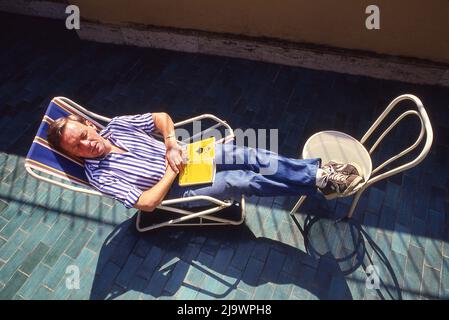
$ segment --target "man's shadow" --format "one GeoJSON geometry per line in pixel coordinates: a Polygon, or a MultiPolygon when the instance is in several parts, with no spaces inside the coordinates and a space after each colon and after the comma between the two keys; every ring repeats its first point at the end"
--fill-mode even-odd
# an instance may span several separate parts
{"type": "MultiPolygon", "coordinates": [[[[131,291],[135,293],[132,297],[162,298],[166,297],[179,298],[223,299],[227,297],[240,298],[237,294],[230,296],[234,290],[245,293],[249,299],[257,291],[254,297],[273,299],[353,299],[345,277],[362,265],[365,271],[370,264],[371,257],[366,254],[366,243],[374,243],[369,237],[355,220],[341,222],[335,228],[346,232],[336,232],[336,237],[332,239],[323,239],[324,229],[329,229],[335,221],[307,215],[303,226],[299,225],[304,241],[306,252],[284,243],[263,237],[256,237],[245,224],[238,226],[178,227],[167,227],[144,233],[137,232],[134,225],[135,217],[117,226],[104,242],[100,252],[90,295],[90,299],[114,299],[131,291]],[[279,287],[290,287],[284,291],[285,295],[272,293],[279,287]],[[183,295],[176,295],[183,288],[183,295]]],[[[380,261],[388,266],[384,269],[388,271],[394,287],[387,290],[375,290],[381,299],[400,299],[401,295],[393,270],[380,250],[380,261]]]]}

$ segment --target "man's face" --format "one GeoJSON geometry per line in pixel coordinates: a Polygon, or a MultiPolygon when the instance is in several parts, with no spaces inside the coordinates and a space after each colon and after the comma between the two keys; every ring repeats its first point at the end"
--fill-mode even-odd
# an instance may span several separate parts
{"type": "Polygon", "coordinates": [[[63,149],[72,155],[83,158],[96,158],[106,154],[109,146],[108,141],[98,134],[93,124],[87,121],[87,125],[74,121],[69,120],[66,125],[62,133],[60,142],[63,149]]]}

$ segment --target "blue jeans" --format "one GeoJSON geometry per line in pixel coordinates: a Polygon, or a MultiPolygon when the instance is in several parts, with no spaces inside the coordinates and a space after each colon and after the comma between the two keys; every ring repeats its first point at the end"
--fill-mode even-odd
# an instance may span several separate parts
{"type": "MultiPolygon", "coordinates": [[[[276,153],[263,149],[257,149],[238,146],[232,143],[217,144],[215,150],[215,158],[217,165],[215,179],[212,184],[180,187],[177,180],[175,180],[165,199],[170,199],[200,195],[210,196],[222,200],[239,200],[242,195],[265,197],[263,196],[311,195],[316,192],[316,174],[321,162],[319,158],[301,160],[284,157],[276,153]]],[[[186,203],[187,207],[209,204],[201,201],[186,203]]]]}

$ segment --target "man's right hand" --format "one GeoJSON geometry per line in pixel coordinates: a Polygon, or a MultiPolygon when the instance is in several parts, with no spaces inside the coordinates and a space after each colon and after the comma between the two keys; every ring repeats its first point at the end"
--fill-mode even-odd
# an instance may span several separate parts
{"type": "Polygon", "coordinates": [[[134,207],[140,210],[150,212],[154,210],[163,200],[170,188],[172,184],[175,180],[177,175],[177,172],[173,170],[171,166],[167,164],[165,173],[162,178],[156,185],[142,193],[134,207]]]}
{"type": "MultiPolygon", "coordinates": [[[[177,173],[170,164],[168,164],[166,170],[166,175],[168,175],[170,177],[176,177],[178,175],[178,171],[177,173]]],[[[185,164],[183,163],[181,163],[181,168],[179,172],[183,172],[182,171],[184,168],[185,164]]]]}

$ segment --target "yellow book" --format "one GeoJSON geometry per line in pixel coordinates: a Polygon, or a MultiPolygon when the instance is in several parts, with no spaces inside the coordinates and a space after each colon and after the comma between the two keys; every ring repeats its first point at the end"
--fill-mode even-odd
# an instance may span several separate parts
{"type": "Polygon", "coordinates": [[[182,186],[211,183],[214,181],[216,169],[215,160],[215,136],[207,139],[192,143],[187,145],[186,153],[187,155],[187,163],[179,177],[179,185],[182,186]]]}

